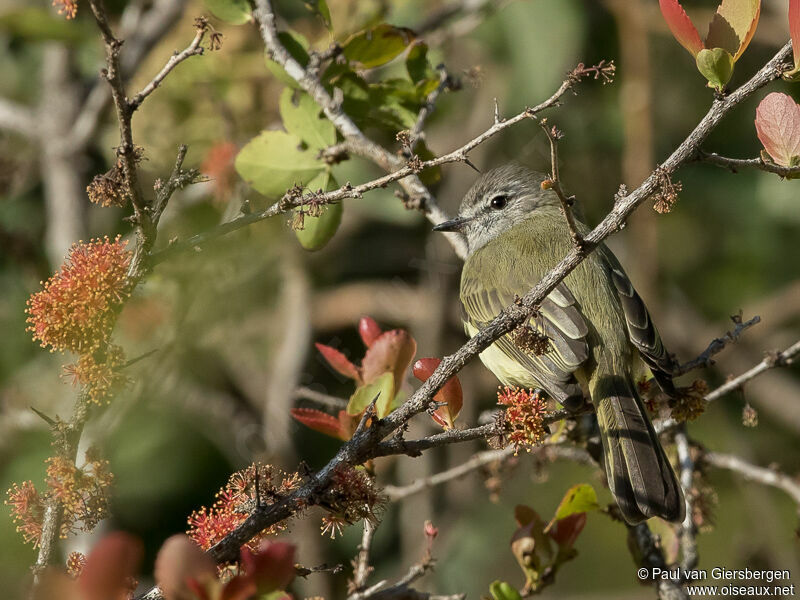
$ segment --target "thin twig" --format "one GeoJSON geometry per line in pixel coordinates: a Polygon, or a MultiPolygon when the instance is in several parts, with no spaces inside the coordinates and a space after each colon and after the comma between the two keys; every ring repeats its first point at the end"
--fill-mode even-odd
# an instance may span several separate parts
{"type": "Polygon", "coordinates": [[[370,555],[372,542],[378,525],[374,523],[369,519],[364,519],[364,523],[362,539],[358,552],[354,562],[354,568],[352,584],[352,589],[356,591],[364,589],[368,578],[373,569],[370,565],[370,555]]]}
{"type": "Polygon", "coordinates": [[[679,464],[679,480],[684,494],[686,514],[681,525],[680,539],[681,555],[681,572],[684,573],[696,568],[698,561],[697,544],[696,539],[697,531],[693,516],[693,497],[692,493],[694,473],[694,462],[691,455],[691,450],[684,424],[675,435],[675,440],[679,464]]]}
{"type": "Polygon", "coordinates": [[[299,387],[295,389],[294,394],[295,398],[308,400],[336,411],[345,409],[348,402],[346,399],[322,393],[307,387],[299,387]]]}
{"type": "Polygon", "coordinates": [[[566,196],[561,186],[558,163],[558,155],[557,144],[562,134],[555,126],[549,126],[546,119],[542,119],[539,123],[548,138],[550,146],[551,170],[550,177],[542,183],[553,190],[560,200],[562,212],[566,221],[572,241],[576,249],[581,250],[585,250],[585,241],[577,229],[572,209],[575,200],[575,196],[566,196]]]}
{"type": "MultiPolygon", "coordinates": [[[[391,502],[399,501],[431,488],[460,478],[491,463],[505,460],[515,454],[516,448],[512,445],[498,450],[490,450],[478,453],[465,462],[454,467],[427,477],[418,479],[407,485],[403,486],[388,485],[383,487],[383,492],[391,502]]],[[[532,453],[541,454],[554,458],[563,458],[583,464],[595,465],[593,460],[586,450],[571,446],[547,444],[532,449],[532,453]]]]}
{"type": "MultiPolygon", "coordinates": [[[[748,382],[756,377],[773,368],[791,365],[800,351],[800,340],[781,352],[769,353],[766,358],[750,369],[728,381],[704,396],[704,402],[709,403],[731,392],[741,388],[748,382]]],[[[654,427],[659,434],[676,427],[679,423],[671,418],[654,421],[654,427]]]]}
{"type": "Polygon", "coordinates": [[[738,376],[728,381],[705,396],[706,402],[710,402],[719,398],[726,394],[738,389],[754,378],[768,370],[777,367],[781,367],[790,365],[794,362],[795,358],[800,352],[800,340],[781,352],[774,353],[770,353],[759,363],[752,368],[738,376]]]}
{"type": "Polygon", "coordinates": [[[714,362],[712,358],[730,344],[735,343],[743,332],[761,321],[760,316],[755,316],[746,322],[742,320],[741,315],[731,317],[735,325],[734,329],[725,333],[722,337],[713,339],[704,351],[694,359],[683,364],[678,367],[672,375],[676,377],[684,374],[696,369],[712,366],[714,362]]]}
{"type": "Polygon", "coordinates": [[[766,468],[752,464],[737,456],[721,453],[707,451],[701,455],[700,460],[715,467],[733,471],[748,480],[779,489],[788,494],[797,505],[800,515],[800,479],[782,473],[776,469],[766,468]]]}
{"type": "Polygon", "coordinates": [[[423,136],[423,130],[427,120],[433,111],[436,103],[439,97],[443,92],[451,87],[452,81],[444,65],[439,65],[438,68],[440,80],[436,88],[429,93],[422,107],[419,111],[416,121],[409,133],[408,147],[412,154],[416,145],[423,136]]]}
{"type": "Polygon", "coordinates": [[[708,163],[725,168],[736,174],[739,169],[745,169],[749,168],[756,169],[771,173],[776,174],[783,178],[795,176],[800,176],[800,166],[791,167],[779,165],[773,162],[766,162],[761,157],[749,159],[740,159],[725,157],[715,153],[707,153],[699,149],[696,160],[708,163]]]}
{"type": "Polygon", "coordinates": [[[0,129],[7,129],[31,138],[36,137],[38,130],[37,122],[33,112],[28,108],[4,98],[0,98],[0,129]]]}
{"type": "Polygon", "coordinates": [[[172,55],[165,65],[147,85],[128,102],[131,111],[135,111],[142,103],[163,81],[176,66],[190,57],[203,54],[204,50],[202,42],[208,30],[208,23],[203,17],[196,20],[196,34],[189,46],[182,51],[172,55]]]}
{"type": "MultiPolygon", "coordinates": [[[[286,196],[263,211],[245,214],[206,232],[191,237],[152,254],[150,264],[155,265],[160,263],[177,252],[192,249],[196,249],[213,240],[256,222],[287,212],[298,206],[305,204],[312,199],[318,204],[329,204],[349,198],[360,198],[366,193],[373,190],[383,188],[392,183],[414,175],[418,171],[450,163],[465,162],[470,151],[502,131],[536,115],[541,112],[556,105],[564,94],[575,85],[576,79],[571,73],[549,98],[535,106],[527,109],[510,118],[495,123],[483,132],[460,147],[444,155],[418,163],[414,168],[406,165],[391,173],[356,186],[346,184],[335,190],[321,194],[310,192],[298,197],[286,196]]],[[[447,220],[447,215],[440,210],[435,223],[447,220]]],[[[353,148],[349,143],[337,146],[349,151],[353,148]]],[[[464,259],[465,255],[457,251],[460,257],[464,259]]]]}

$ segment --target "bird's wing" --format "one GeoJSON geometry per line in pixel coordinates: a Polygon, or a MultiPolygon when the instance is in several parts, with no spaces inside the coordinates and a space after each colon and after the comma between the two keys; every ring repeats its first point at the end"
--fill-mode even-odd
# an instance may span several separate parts
{"type": "Polygon", "coordinates": [[[675,371],[676,365],[675,361],[666,349],[646,307],[644,303],[616,258],[608,249],[602,247],[603,254],[607,261],[611,279],[618,294],[625,318],[630,341],[639,351],[644,361],[651,370],[657,382],[664,392],[671,395],[675,393],[674,386],[672,382],[672,375],[675,371]]]}
{"type": "MultiPolygon", "coordinates": [[[[509,333],[494,343],[504,355],[529,371],[538,382],[563,404],[567,402],[582,402],[582,392],[573,375],[574,371],[588,358],[589,350],[586,339],[588,327],[576,304],[576,300],[565,283],[561,282],[543,301],[537,314],[531,317],[528,324],[537,332],[549,338],[549,346],[546,352],[537,355],[520,347],[509,333]]],[[[462,278],[461,297],[468,323],[477,328],[483,327],[503,309],[515,302],[516,298],[529,290],[537,282],[531,277],[523,277],[519,271],[507,273],[500,284],[492,285],[490,289],[475,277],[462,278]]]]}

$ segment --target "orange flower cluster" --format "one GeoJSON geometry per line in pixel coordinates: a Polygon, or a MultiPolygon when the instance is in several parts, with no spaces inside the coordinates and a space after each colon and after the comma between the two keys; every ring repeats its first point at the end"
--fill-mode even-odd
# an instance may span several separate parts
{"type": "Polygon", "coordinates": [[[67,562],[67,573],[71,578],[76,579],[80,576],[86,563],[86,556],[79,552],[71,552],[68,557],[67,562]]]}
{"type": "Polygon", "coordinates": [[[52,5],[57,8],[58,14],[63,14],[66,19],[75,19],[77,12],[77,0],[53,0],[52,5]]]}
{"type": "Polygon", "coordinates": [[[373,480],[364,468],[347,465],[340,465],[333,474],[332,485],[323,495],[321,505],[325,507],[329,512],[322,520],[321,530],[323,535],[330,533],[332,539],[342,532],[343,527],[364,519],[376,522],[375,509],[383,503],[384,499],[375,486],[373,480]]]}
{"type": "Polygon", "coordinates": [[[705,381],[701,380],[695,380],[691,386],[678,388],[678,395],[674,398],[670,399],[671,416],[678,422],[684,422],[694,420],[704,412],[706,405],[705,396],[708,392],[708,387],[705,381]]]}
{"type": "Polygon", "coordinates": [[[79,468],[70,460],[60,456],[47,459],[47,479],[48,493],[40,494],[31,481],[26,481],[21,484],[14,483],[7,493],[8,497],[5,503],[10,506],[15,523],[25,542],[37,547],[41,538],[45,503],[50,498],[57,498],[62,508],[61,528],[60,533],[62,538],[78,530],[89,531],[101,520],[108,515],[109,491],[113,476],[109,471],[107,461],[101,460],[94,449],[87,450],[85,466],[79,468]]]}
{"type": "Polygon", "coordinates": [[[506,386],[498,391],[498,404],[505,406],[502,421],[508,440],[516,446],[516,451],[523,447],[529,451],[533,447],[541,443],[547,434],[543,421],[543,417],[546,413],[546,405],[540,394],[532,390],[526,390],[514,387],[506,386]]]}
{"type": "Polygon", "coordinates": [[[125,364],[125,354],[121,347],[109,344],[104,350],[81,355],[77,363],[64,366],[65,374],[72,378],[72,383],[84,386],[89,400],[98,405],[106,404],[110,401],[113,391],[121,387],[127,382],[127,378],[120,372],[120,368],[125,364]]]}
{"type": "Polygon", "coordinates": [[[58,500],[62,508],[61,538],[65,538],[69,534],[79,530],[90,531],[103,519],[108,516],[109,498],[110,487],[113,481],[113,475],[108,468],[108,462],[100,458],[95,449],[91,448],[86,452],[86,462],[80,469],[68,458],[57,456],[47,459],[47,477],[46,481],[50,494],[58,500]]]}
{"type": "Polygon", "coordinates": [[[12,516],[18,532],[22,534],[25,543],[33,543],[34,547],[37,547],[41,538],[44,509],[43,499],[35,487],[32,481],[25,481],[21,484],[14,483],[7,493],[8,497],[4,504],[11,506],[12,516]]]}
{"type": "MultiPolygon", "coordinates": [[[[233,473],[226,484],[216,495],[216,499],[211,508],[202,507],[189,516],[187,533],[204,551],[210,548],[241,524],[256,506],[257,501],[262,504],[272,503],[298,487],[301,479],[297,473],[288,474],[270,465],[255,463],[247,468],[233,473]]],[[[255,552],[264,538],[278,533],[286,528],[285,523],[278,523],[261,531],[245,545],[255,552]]]]}
{"type": "Polygon", "coordinates": [[[44,289],[31,297],[28,302],[27,314],[28,330],[33,332],[33,339],[41,342],[42,347],[50,346],[52,350],[68,350],[80,353],[92,352],[103,345],[107,340],[112,330],[118,308],[127,295],[126,275],[131,259],[131,254],[117,236],[112,242],[107,237],[73,245],[68,258],[61,270],[44,283],[44,289]]]}

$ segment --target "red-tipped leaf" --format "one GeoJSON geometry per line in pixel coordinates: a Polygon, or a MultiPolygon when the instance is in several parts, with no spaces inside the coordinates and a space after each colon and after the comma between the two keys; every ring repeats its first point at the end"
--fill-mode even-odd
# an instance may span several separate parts
{"type": "Polygon", "coordinates": [[[548,535],[562,548],[571,548],[586,524],[587,514],[583,512],[581,513],[574,513],[564,518],[553,521],[550,525],[547,530],[548,535]]]}
{"type": "Polygon", "coordinates": [[[350,436],[345,433],[342,428],[340,419],[331,415],[315,409],[303,408],[291,408],[290,412],[293,418],[301,423],[314,430],[332,437],[344,440],[349,439],[350,436]]]}
{"type": "Polygon", "coordinates": [[[777,164],[788,167],[800,164],[800,106],[789,96],[782,93],[774,92],[767,95],[757,107],[755,123],[759,139],[768,153],[777,164]]]}
{"type": "MultiPolygon", "coordinates": [[[[448,405],[437,409],[430,416],[445,429],[451,429],[463,405],[463,391],[458,377],[455,376],[448,380],[434,397],[435,402],[443,402],[448,405]]],[[[414,362],[413,373],[416,378],[424,382],[429,378],[442,361],[437,358],[423,358],[414,362]]]]}
{"type": "Polygon", "coordinates": [[[405,379],[406,371],[416,352],[416,342],[406,330],[397,329],[386,331],[376,338],[368,349],[363,359],[361,372],[364,383],[369,385],[384,373],[391,372],[394,376],[395,390],[399,389],[405,379]]]}
{"type": "Polygon", "coordinates": [[[659,0],[660,9],[665,20],[675,39],[694,57],[704,48],[704,46],[697,30],[683,8],[677,0],[659,0]]]}
{"type": "Polygon", "coordinates": [[[368,349],[382,333],[382,330],[375,320],[367,316],[365,316],[360,319],[358,327],[359,333],[363,342],[368,349]]]}
{"type": "Polygon", "coordinates": [[[722,0],[710,23],[708,34],[705,41],[705,47],[710,49],[721,48],[729,52],[733,57],[733,61],[737,61],[749,44],[755,32],[759,20],[761,0],[722,0]]]}
{"type": "Polygon", "coordinates": [[[316,342],[315,346],[332,368],[341,374],[358,382],[361,382],[361,376],[358,368],[342,353],[334,348],[316,342]]]}

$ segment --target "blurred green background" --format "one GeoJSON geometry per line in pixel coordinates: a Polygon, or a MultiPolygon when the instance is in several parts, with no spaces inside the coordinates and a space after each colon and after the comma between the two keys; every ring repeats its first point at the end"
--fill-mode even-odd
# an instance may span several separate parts
{"type": "MultiPolygon", "coordinates": [[[[459,260],[419,213],[406,211],[390,187],[346,202],[341,228],[328,246],[316,253],[303,252],[282,215],[227,236],[197,252],[179,255],[157,267],[124,309],[115,336],[130,357],[158,350],[131,368],[132,385],[88,425],[84,441],[104,448],[116,477],[112,519],[100,529],[124,528],[144,538],[150,562],[164,537],[185,529],[188,513],[209,503],[230,472],[260,458],[292,471],[300,460],[317,469],[333,454],[338,444],[290,420],[297,385],[347,398],[353,387],[330,371],[313,350],[313,341],[335,345],[356,359],[364,352],[355,330],[359,316],[371,315],[384,327],[407,327],[419,344],[418,356],[443,356],[463,343],[457,297],[459,260]]],[[[430,45],[433,65],[441,61],[464,86],[441,97],[427,130],[427,146],[438,155],[458,147],[492,124],[495,97],[505,117],[548,97],[576,64],[615,59],[618,73],[613,85],[587,80],[546,116],[566,134],[560,144],[561,176],[593,224],[605,215],[621,182],[632,189],[689,133],[713,100],[691,58],[668,33],[654,0],[518,0],[514,1],[330,0],[334,37],[298,1],[284,0],[275,4],[283,22],[322,49],[369,24],[383,21],[417,30],[430,45]]],[[[41,350],[25,331],[25,300],[57,266],[72,240],[128,232],[124,210],[91,206],[82,191],[94,175],[110,169],[119,133],[109,112],[84,147],[57,148],[92,88],[104,57],[85,1],[75,21],[64,21],[44,2],[0,0],[0,96],[28,108],[44,134],[34,138],[5,123],[0,132],[0,489],[29,478],[40,485],[50,447],[49,433],[29,407],[67,418],[76,390],[58,376],[68,358],[41,350]]],[[[647,303],[669,348],[687,361],[731,327],[730,314],[760,315],[763,321],[700,375],[713,386],[761,361],[764,351],[786,348],[800,333],[800,187],[757,170],[734,174],[705,164],[689,164],[676,175],[684,187],[671,213],[659,215],[646,203],[610,243],[647,303]]],[[[269,203],[238,180],[220,148],[243,145],[263,129],[280,127],[277,105],[283,85],[266,70],[261,42],[251,25],[235,26],[211,18],[223,38],[222,48],[181,64],[133,118],[135,141],[146,149],[142,173],[147,184],[169,173],[178,144],[189,144],[187,165],[202,167],[215,179],[176,193],[162,222],[159,245],[205,230],[235,215],[244,197],[256,208],[269,203]]],[[[436,571],[421,582],[420,589],[478,598],[497,577],[521,586],[523,579],[508,548],[515,504],[524,503],[550,515],[568,486],[587,480],[611,501],[596,471],[564,462],[539,464],[524,455],[501,472],[502,488],[494,498],[479,474],[387,507],[375,542],[375,580],[399,576],[422,555],[422,522],[429,517],[439,528],[436,571]]],[[[688,431],[705,446],[795,474],[800,470],[800,371],[796,368],[770,372],[713,405],[688,431]],[[743,428],[740,416],[746,400],[760,412],[758,428],[743,428]]],[[[699,535],[700,567],[798,568],[797,508],[787,496],[718,471],[708,472],[718,496],[714,528],[699,535]]],[[[573,560],[543,597],[634,598],[653,596],[638,584],[622,526],[591,514],[573,560]]],[[[475,149],[470,158],[482,170],[514,159],[543,171],[549,168],[548,142],[535,122],[524,122],[475,149]]],[[[712,135],[703,148],[733,157],[756,157],[760,149],[753,124],[756,104],[769,91],[782,90],[800,99],[798,86],[775,83],[738,107],[712,135]]],[[[171,7],[173,24],[149,47],[129,88],[144,86],[172,52],[189,44],[194,16],[209,13],[200,1],[157,0],[156,6],[171,7]]],[[[360,525],[333,542],[319,535],[319,515],[313,511],[290,530],[303,564],[350,563],[360,538],[360,525]]],[[[737,64],[732,87],[748,79],[788,38],[785,1],[767,1],[752,45],[737,64]]],[[[459,463],[484,446],[477,443],[435,451],[422,458],[383,459],[378,465],[379,481],[400,484],[459,463]]],[[[15,596],[35,555],[17,536],[5,506],[0,509],[0,583],[15,596]]],[[[464,370],[465,406],[460,421],[469,425],[494,404],[495,379],[476,361],[464,370]]],[[[432,191],[451,214],[476,175],[465,165],[446,166],[432,191]]],[[[345,597],[346,574],[316,575],[294,585],[297,596],[345,597]]],[[[333,169],[338,181],[363,182],[379,173],[374,166],[354,158],[333,169]]],[[[716,2],[685,2],[702,32],[716,2]]],[[[114,1],[108,3],[115,18],[151,3],[114,1]]],[[[90,535],[65,541],[65,551],[90,547],[90,535]]],[[[412,425],[412,436],[435,431],[424,417],[412,425]]],[[[392,133],[374,131],[377,140],[397,149],[392,133]]],[[[403,73],[399,59],[378,74],[403,73]]]]}

